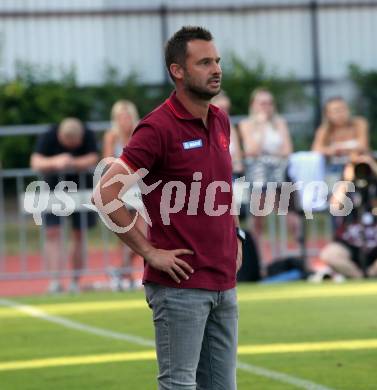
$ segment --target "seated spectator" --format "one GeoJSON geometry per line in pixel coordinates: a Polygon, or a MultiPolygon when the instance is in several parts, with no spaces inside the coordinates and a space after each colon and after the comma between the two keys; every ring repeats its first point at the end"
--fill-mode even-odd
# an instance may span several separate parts
{"type": "Polygon", "coordinates": [[[284,182],[286,165],[284,162],[288,156],[292,153],[292,142],[286,122],[276,111],[274,99],[271,93],[267,89],[259,88],[251,93],[249,116],[240,122],[239,126],[243,148],[246,160],[245,163],[246,174],[249,178],[251,182],[259,182],[264,184],[268,182],[284,182]]]}
{"type": "MultiPolygon", "coordinates": [[[[85,172],[96,164],[98,160],[97,146],[94,134],[89,130],[85,128],[81,121],[75,118],[66,118],[58,125],[53,127],[39,137],[34,152],[31,157],[31,168],[42,173],[52,192],[60,180],[74,181],[79,189],[92,188],[92,175],[83,175],[81,182],[79,172],[85,172]]],[[[59,277],[64,267],[65,255],[62,245],[60,229],[62,221],[62,217],[52,214],[46,214],[43,219],[47,227],[46,232],[46,246],[45,251],[48,271],[52,272],[52,279],[49,286],[48,291],[52,293],[60,292],[63,288],[59,277]]],[[[82,246],[83,230],[82,221],[89,229],[95,225],[95,213],[85,213],[82,219],[80,213],[75,212],[71,215],[73,227],[73,245],[71,258],[74,272],[69,290],[76,293],[79,289],[79,275],[83,265],[83,253],[82,246]]]]}
{"type": "MultiPolygon", "coordinates": [[[[230,142],[229,149],[232,159],[233,168],[233,172],[234,176],[238,176],[243,173],[243,169],[242,154],[238,132],[231,122],[230,128],[231,126],[230,142]]],[[[229,115],[231,106],[231,102],[229,98],[224,91],[222,91],[212,99],[211,103],[220,108],[224,111],[229,115]]]]}
{"type": "MultiPolygon", "coordinates": [[[[250,103],[249,116],[240,122],[239,126],[245,158],[244,163],[246,178],[251,184],[251,186],[264,186],[269,182],[280,183],[285,180],[287,164],[287,158],[292,152],[292,144],[291,139],[286,121],[279,115],[276,110],[273,96],[267,89],[259,88],[252,92],[250,99],[250,103]]],[[[253,228],[258,238],[262,239],[262,223],[263,217],[259,217],[255,216],[253,228]]],[[[253,205],[260,209],[264,207],[265,197],[263,194],[258,205],[253,205]]]]}
{"type": "Polygon", "coordinates": [[[128,142],[139,120],[139,115],[136,106],[131,101],[125,100],[120,100],[115,102],[111,111],[111,128],[105,132],[103,143],[103,157],[120,157],[124,147],[128,142]]]}
{"type": "Polygon", "coordinates": [[[344,165],[349,159],[352,153],[365,153],[369,151],[368,128],[368,123],[364,118],[351,116],[350,110],[344,99],[340,97],[335,97],[328,100],[324,106],[323,113],[323,122],[316,132],[314,141],[312,146],[312,150],[324,154],[328,159],[328,163],[327,174],[330,186],[341,177],[343,171],[344,165]]]}
{"type": "MultiPolygon", "coordinates": [[[[131,101],[125,100],[120,100],[114,103],[111,112],[111,128],[106,131],[103,140],[103,157],[120,157],[124,147],[128,143],[135,128],[139,120],[139,115],[136,106],[131,101]]],[[[143,268],[143,259],[120,241],[119,242],[119,256],[122,260],[122,265],[120,269],[111,270],[111,288],[118,291],[129,288],[137,288],[142,286],[141,271],[143,268]]],[[[145,223],[140,216],[137,218],[136,225],[140,231],[146,231],[145,223]]]]}
{"type": "Polygon", "coordinates": [[[320,258],[336,272],[349,278],[360,278],[364,275],[371,277],[377,277],[377,221],[373,211],[376,209],[377,193],[377,163],[370,155],[364,154],[351,156],[351,160],[345,167],[343,176],[346,181],[355,183],[356,192],[348,192],[349,188],[348,184],[344,183],[333,196],[330,202],[334,205],[342,203],[345,196],[351,199],[353,208],[350,214],[344,217],[336,217],[341,219],[337,226],[335,234],[334,241],[326,245],[320,252],[320,258]]]}

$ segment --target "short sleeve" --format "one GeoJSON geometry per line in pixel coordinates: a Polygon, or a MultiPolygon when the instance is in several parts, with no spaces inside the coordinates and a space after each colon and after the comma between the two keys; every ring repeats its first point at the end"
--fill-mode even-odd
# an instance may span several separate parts
{"type": "Polygon", "coordinates": [[[121,159],[134,170],[145,168],[149,171],[155,166],[161,162],[163,156],[161,134],[159,130],[148,124],[140,124],[135,130],[128,144],[124,147],[121,159]]]}
{"type": "Polygon", "coordinates": [[[56,145],[56,129],[57,128],[53,127],[48,130],[48,131],[41,134],[39,136],[37,139],[36,146],[35,144],[34,152],[45,156],[51,156],[53,151],[52,145],[56,145]]]}
{"type": "Polygon", "coordinates": [[[93,131],[87,129],[85,130],[84,147],[84,152],[85,154],[92,153],[98,153],[98,149],[96,140],[93,131]]]}

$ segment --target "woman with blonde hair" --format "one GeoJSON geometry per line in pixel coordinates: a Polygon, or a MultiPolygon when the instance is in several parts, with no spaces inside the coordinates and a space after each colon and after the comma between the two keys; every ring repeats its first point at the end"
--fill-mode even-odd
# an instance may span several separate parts
{"type": "MultiPolygon", "coordinates": [[[[139,121],[139,115],[136,107],[134,103],[128,100],[119,100],[113,104],[111,111],[111,128],[104,133],[103,144],[103,157],[119,157],[122,153],[124,147],[129,141],[133,132],[139,121]]],[[[143,259],[129,248],[121,243],[120,252],[120,256],[123,260],[122,268],[111,270],[110,274],[111,278],[111,287],[115,290],[121,290],[129,288],[138,288],[142,286],[141,276],[143,267],[143,259]]],[[[137,219],[136,224],[140,231],[145,231],[145,224],[140,215],[137,219]]]]}
{"type": "Polygon", "coordinates": [[[251,177],[252,181],[257,181],[265,184],[269,181],[275,181],[279,182],[283,181],[285,173],[284,169],[281,169],[281,160],[287,158],[292,152],[292,144],[291,139],[286,121],[277,113],[273,96],[266,88],[259,88],[251,92],[249,110],[249,116],[240,122],[239,126],[245,157],[250,160],[262,159],[259,167],[254,167],[251,177]]]}
{"type": "Polygon", "coordinates": [[[353,154],[359,154],[368,153],[369,149],[368,122],[363,118],[351,115],[349,107],[345,100],[341,97],[331,97],[325,104],[323,110],[323,119],[319,128],[317,129],[312,147],[312,151],[320,153],[327,158],[326,177],[327,184],[332,187],[335,182],[340,180],[346,163],[348,162],[353,154]]]}
{"type": "MultiPolygon", "coordinates": [[[[261,186],[265,189],[267,183],[272,182],[281,184],[285,179],[287,164],[287,158],[291,154],[293,149],[291,139],[286,121],[277,113],[275,106],[274,98],[270,91],[264,88],[258,88],[250,94],[249,116],[239,123],[239,127],[245,159],[244,163],[246,178],[251,184],[251,187],[256,186],[261,186]]],[[[254,229],[256,234],[261,237],[262,233],[262,221],[263,217],[254,216],[254,229]]],[[[257,207],[260,208],[264,207],[265,198],[264,193],[257,207]]]]}
{"type": "Polygon", "coordinates": [[[103,157],[119,157],[123,151],[123,147],[127,144],[139,120],[139,115],[136,107],[134,103],[128,100],[119,100],[113,104],[111,111],[111,128],[105,133],[103,143],[103,157]]]}
{"type": "Polygon", "coordinates": [[[343,156],[349,158],[351,154],[355,152],[360,153],[365,153],[369,151],[368,128],[368,123],[363,117],[352,117],[348,105],[342,97],[334,97],[327,100],[324,106],[322,123],[316,132],[315,138],[312,146],[312,150],[323,154],[328,157],[343,156]]]}

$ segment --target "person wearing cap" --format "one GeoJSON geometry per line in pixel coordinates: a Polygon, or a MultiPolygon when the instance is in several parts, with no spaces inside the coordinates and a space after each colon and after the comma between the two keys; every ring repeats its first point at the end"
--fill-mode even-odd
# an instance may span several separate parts
{"type": "MultiPolygon", "coordinates": [[[[85,127],[78,118],[64,118],[59,125],[54,125],[46,132],[40,135],[31,158],[31,168],[42,174],[49,187],[53,192],[57,184],[62,180],[75,182],[79,190],[90,188],[92,181],[91,176],[84,173],[98,162],[98,152],[94,133],[85,127]]],[[[49,213],[44,215],[44,222],[46,226],[46,242],[45,253],[48,271],[53,274],[48,288],[48,292],[55,293],[62,291],[63,287],[60,281],[60,275],[65,263],[61,230],[63,217],[49,213]]],[[[84,226],[91,229],[95,224],[95,214],[74,212],[71,216],[73,228],[73,242],[71,258],[74,272],[69,288],[70,291],[75,292],[79,291],[79,277],[83,262],[82,240],[84,226]]]]}
{"type": "Polygon", "coordinates": [[[210,103],[211,99],[220,92],[222,74],[219,55],[210,32],[200,27],[183,27],[172,36],[165,47],[165,58],[167,69],[175,85],[175,90],[165,102],[140,121],[119,160],[114,161],[93,192],[92,201],[123,242],[145,258],[145,266],[143,280],[147,302],[152,310],[155,329],[157,358],[159,367],[158,389],[190,390],[201,389],[236,390],[236,367],[238,314],[236,290],[236,274],[241,264],[243,232],[238,228],[238,219],[232,211],[232,162],[229,150],[230,136],[230,123],[226,113],[210,103]],[[150,222],[146,238],[132,223],[132,217],[122,204],[120,196],[135,175],[143,179],[139,184],[150,222]],[[116,211],[114,203],[120,204],[116,211]]]}

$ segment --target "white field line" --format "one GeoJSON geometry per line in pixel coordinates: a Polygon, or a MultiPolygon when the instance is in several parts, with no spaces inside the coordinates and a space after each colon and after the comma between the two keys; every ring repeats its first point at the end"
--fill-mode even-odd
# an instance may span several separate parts
{"type": "MultiPolygon", "coordinates": [[[[281,291],[278,293],[274,291],[266,292],[260,292],[256,291],[252,293],[240,291],[238,293],[238,301],[242,304],[250,302],[257,302],[287,300],[318,299],[316,298],[324,299],[330,297],[336,297],[343,298],[347,297],[366,296],[377,298],[377,284],[368,284],[362,285],[345,285],[327,286],[302,290],[297,290],[281,291]]],[[[42,304],[34,306],[52,315],[64,315],[77,313],[102,312],[117,310],[125,310],[146,309],[146,304],[145,299],[138,298],[130,300],[115,300],[83,302],[48,304],[42,304]]],[[[22,313],[12,310],[0,308],[0,318],[22,315],[22,313]]]]}
{"type": "Polygon", "coordinates": [[[256,366],[245,363],[238,361],[237,364],[237,368],[255,375],[264,377],[280,382],[292,385],[298,388],[309,390],[334,390],[330,388],[307,380],[306,380],[286,374],[256,366]]]}
{"type": "MultiPolygon", "coordinates": [[[[126,341],[133,344],[143,346],[155,347],[155,342],[152,340],[130,334],[111,331],[104,329],[84,324],[58,316],[46,313],[41,310],[29,305],[25,305],[6,299],[0,299],[0,305],[12,308],[29,316],[60,325],[66,328],[77,330],[95,335],[113,339],[126,341]]],[[[286,374],[238,361],[237,366],[238,369],[252,374],[280,382],[292,385],[298,388],[308,390],[335,390],[328,387],[323,386],[319,384],[286,374]]]]}
{"type": "Polygon", "coordinates": [[[80,323],[80,322],[70,320],[63,317],[48,314],[32,306],[19,304],[10,300],[0,299],[0,305],[9,307],[35,318],[37,318],[60,325],[64,327],[81,331],[109,338],[126,341],[135,344],[142,346],[155,347],[155,344],[153,340],[148,340],[144,338],[133,335],[108,330],[80,323]]]}

